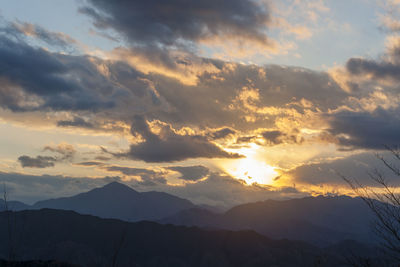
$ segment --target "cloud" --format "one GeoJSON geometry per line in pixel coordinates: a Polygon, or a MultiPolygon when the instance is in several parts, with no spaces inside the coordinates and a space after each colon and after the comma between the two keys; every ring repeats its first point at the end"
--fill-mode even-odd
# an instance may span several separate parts
{"type": "Polygon", "coordinates": [[[75,127],[86,128],[90,129],[94,128],[94,125],[80,117],[76,116],[74,116],[72,120],[63,120],[57,121],[57,126],[62,127],[75,127]]]}
{"type": "Polygon", "coordinates": [[[75,164],[75,165],[82,166],[90,167],[95,166],[100,166],[104,165],[104,163],[96,161],[86,161],[84,162],[80,162],[75,164]]]}
{"type": "Polygon", "coordinates": [[[310,194],[301,192],[294,188],[290,187],[280,187],[282,188],[267,186],[247,185],[243,182],[225,174],[217,173],[210,173],[207,179],[199,181],[195,183],[187,183],[182,186],[172,186],[160,185],[155,189],[160,190],[188,199],[197,204],[205,204],[225,207],[226,208],[245,203],[268,200],[266,199],[283,199],[306,196],[310,194]]]}
{"type": "Polygon", "coordinates": [[[329,116],[331,129],[328,131],[336,137],[340,145],[351,148],[360,148],[375,149],[379,150],[384,149],[384,145],[392,146],[394,145],[398,145],[400,141],[400,107],[395,107],[397,108],[387,109],[377,108],[371,112],[363,111],[341,111],[329,116]]]}
{"type": "Polygon", "coordinates": [[[216,140],[217,139],[223,139],[227,137],[236,133],[236,131],[230,128],[226,127],[225,128],[219,129],[215,131],[210,133],[209,135],[212,139],[216,140]]]}
{"type": "Polygon", "coordinates": [[[397,82],[399,81],[400,67],[400,37],[396,35],[391,35],[386,38],[385,42],[386,48],[384,52],[380,57],[376,59],[366,58],[351,58],[347,61],[346,66],[346,70],[353,76],[351,77],[363,78],[364,82],[369,80],[372,83],[373,80],[377,80],[381,82],[386,82],[391,80],[397,82]]]}
{"type": "Polygon", "coordinates": [[[66,49],[77,43],[77,41],[72,38],[64,33],[54,32],[49,31],[44,28],[40,26],[29,23],[18,21],[16,21],[2,28],[10,34],[10,31],[15,31],[14,34],[20,34],[31,37],[36,38],[48,44],[49,45],[58,47],[66,49]]]}
{"type": "Polygon", "coordinates": [[[74,156],[76,152],[75,148],[72,145],[64,143],[62,143],[55,146],[49,145],[44,147],[43,150],[43,151],[47,151],[54,152],[60,154],[61,157],[56,158],[60,161],[67,160],[71,160],[74,156]]]}
{"type": "Polygon", "coordinates": [[[112,29],[118,32],[128,39],[133,46],[154,46],[183,47],[188,48],[198,41],[212,38],[218,36],[238,36],[263,43],[268,42],[265,32],[269,17],[268,11],[265,5],[262,6],[255,1],[247,0],[205,0],[201,2],[195,1],[181,1],[177,0],[167,1],[152,0],[144,2],[139,0],[127,1],[120,0],[111,2],[104,0],[88,0],[89,5],[80,8],[80,12],[90,16],[98,29],[112,29]]]}
{"type": "Polygon", "coordinates": [[[118,155],[133,159],[142,160],[146,162],[169,162],[180,161],[191,158],[238,158],[242,157],[241,155],[227,152],[213,143],[209,142],[206,137],[198,135],[182,135],[174,132],[172,128],[168,126],[164,127],[162,132],[158,135],[153,133],[150,128],[148,123],[143,116],[137,115],[134,117],[131,130],[133,135],[140,134],[144,139],[144,141],[137,144],[131,144],[129,152],[118,155]]]}
{"type": "Polygon", "coordinates": [[[353,58],[349,59],[346,64],[345,69],[340,72],[342,81],[347,87],[352,94],[343,104],[340,108],[326,114],[327,122],[329,123],[328,132],[336,138],[337,143],[346,149],[371,149],[382,150],[386,144],[390,146],[399,144],[400,127],[398,126],[400,121],[399,113],[400,109],[398,91],[398,84],[400,72],[400,38],[391,36],[387,40],[387,46],[385,51],[378,59],[353,58]]]}
{"type": "MultiPolygon", "coordinates": [[[[30,111],[52,112],[53,120],[59,127],[79,127],[101,132],[118,129],[119,133],[127,135],[130,124],[134,135],[141,136],[140,140],[135,137],[128,151],[119,155],[130,159],[148,162],[173,162],[196,158],[237,158],[241,156],[227,152],[222,148],[229,146],[230,139],[235,138],[239,141],[255,141],[253,137],[261,139],[265,129],[274,129],[268,131],[277,131],[274,136],[266,132],[264,138],[270,144],[302,144],[305,129],[315,131],[329,127],[334,128],[325,119],[325,115],[342,106],[353,96],[362,96],[360,91],[354,94],[344,91],[328,73],[309,70],[302,68],[271,65],[263,66],[245,65],[198,57],[199,62],[213,66],[209,72],[206,68],[194,74],[197,83],[186,83],[158,72],[142,72],[135,68],[140,62],[133,64],[115,60],[107,60],[85,55],[71,56],[36,48],[23,41],[19,42],[8,36],[0,35],[0,105],[13,111],[31,115],[30,111]],[[148,126],[137,126],[137,116],[147,118],[146,124],[158,121],[161,126],[159,131],[148,126]]],[[[184,69],[192,67],[192,58],[180,57],[162,59],[160,53],[160,61],[165,61],[164,66],[173,70],[177,64],[184,69]]]]}
{"type": "Polygon", "coordinates": [[[111,159],[111,158],[103,156],[96,156],[95,159],[98,160],[107,161],[111,159]]]}
{"type": "Polygon", "coordinates": [[[40,156],[32,157],[24,155],[19,157],[18,160],[23,168],[27,167],[34,168],[41,168],[54,167],[55,163],[67,161],[71,161],[75,155],[76,151],[73,146],[68,144],[63,143],[55,146],[45,146],[42,151],[47,151],[54,152],[60,155],[56,156],[40,156]]]}
{"type": "Polygon", "coordinates": [[[116,87],[106,80],[102,74],[97,71],[96,66],[92,63],[88,57],[76,57],[49,52],[40,48],[35,48],[21,41],[16,42],[0,34],[0,75],[7,85],[0,90],[0,97],[7,97],[13,101],[9,102],[1,100],[3,106],[14,111],[27,111],[51,109],[56,110],[95,110],[101,108],[111,108],[113,103],[110,99],[109,93],[116,87]],[[108,97],[101,95],[107,91],[108,97]],[[23,101],[23,97],[29,101],[23,101]]]}
{"type": "Polygon", "coordinates": [[[283,133],[277,130],[273,130],[269,131],[266,131],[262,133],[262,135],[269,143],[273,144],[277,144],[281,142],[282,141],[278,140],[282,135],[284,135],[283,133]]]}
{"type": "Polygon", "coordinates": [[[379,79],[392,78],[396,80],[399,80],[400,69],[400,65],[390,62],[384,61],[378,62],[374,60],[365,59],[359,58],[352,58],[347,61],[346,66],[347,70],[354,75],[359,75],[366,74],[371,75],[375,78],[379,79]]]}
{"type": "Polygon", "coordinates": [[[305,25],[297,24],[293,24],[289,23],[289,21],[284,18],[279,17],[275,17],[273,21],[274,26],[275,26],[285,31],[283,32],[287,34],[291,34],[295,35],[296,39],[303,40],[309,39],[312,37],[313,33],[311,29],[305,25]]]}
{"type": "Polygon", "coordinates": [[[291,133],[287,133],[277,130],[268,130],[261,133],[262,137],[266,140],[266,144],[269,145],[276,145],[284,143],[300,143],[304,141],[301,137],[297,136],[299,135],[299,130],[295,129],[291,131],[293,132],[291,133]]]}
{"type": "MultiPolygon", "coordinates": [[[[113,129],[120,124],[130,125],[135,114],[144,114],[150,120],[159,120],[172,125],[173,128],[191,127],[200,131],[208,128],[221,129],[220,136],[236,131],[242,131],[249,136],[251,131],[260,127],[276,128],[276,119],[289,117],[312,123],[310,117],[314,113],[337,107],[348,95],[333,80],[328,74],[294,67],[244,65],[197,57],[199,61],[212,66],[211,70],[205,68],[195,74],[197,82],[193,84],[187,84],[162,74],[153,72],[145,73],[138,71],[134,66],[141,63],[128,64],[121,61],[105,60],[88,56],[72,56],[55,53],[30,46],[26,43],[13,41],[5,36],[0,36],[0,105],[15,112],[27,111],[68,111],[74,114],[57,119],[60,127],[74,127],[88,128],[92,127],[101,132],[103,122],[116,122],[106,127],[113,129]]],[[[170,68],[174,70],[174,65],[178,64],[184,69],[191,69],[191,58],[175,58],[170,68]]],[[[185,138],[193,140],[192,136],[185,138]]],[[[213,137],[218,137],[216,132],[213,137]]],[[[210,145],[205,146],[210,149],[210,145]]]]}
{"type": "Polygon", "coordinates": [[[138,182],[139,185],[149,186],[153,186],[157,184],[157,183],[166,184],[167,181],[164,176],[165,173],[161,171],[156,171],[151,169],[137,168],[130,167],[114,166],[106,166],[102,168],[104,169],[111,172],[118,172],[131,177],[138,177],[140,178],[138,182]]]}
{"type": "Polygon", "coordinates": [[[276,128],[276,121],[281,118],[290,118],[297,121],[292,123],[292,125],[300,123],[317,125],[311,116],[337,108],[349,95],[326,73],[299,68],[270,65],[263,67],[252,65],[246,65],[234,64],[220,61],[220,73],[205,73],[198,78],[198,83],[194,86],[188,86],[180,84],[173,80],[160,76],[153,76],[153,80],[157,85],[157,91],[162,99],[169,103],[170,109],[166,110],[159,110],[152,114],[145,114],[150,119],[158,119],[180,127],[185,126],[219,128],[224,126],[251,135],[248,131],[260,128],[276,128]]]}
{"type": "Polygon", "coordinates": [[[198,76],[205,72],[210,73],[214,73],[219,71],[218,66],[218,61],[212,59],[200,57],[191,52],[174,49],[169,49],[162,47],[149,47],[132,47],[128,48],[120,47],[116,48],[109,53],[109,57],[115,60],[125,62],[134,68],[146,74],[155,73],[163,75],[172,78],[177,79],[182,83],[189,85],[195,85],[198,81],[198,76]]]}
{"type": "Polygon", "coordinates": [[[32,168],[41,168],[54,167],[55,163],[57,160],[55,157],[43,156],[32,157],[24,155],[18,158],[18,160],[23,168],[27,167],[32,168]]]}
{"type": "MultiPolygon", "coordinates": [[[[302,132],[295,134],[295,129],[325,127],[320,118],[325,112],[337,108],[349,95],[327,73],[292,67],[243,65],[221,61],[199,58],[212,64],[218,71],[200,72],[197,76],[198,82],[190,85],[159,73],[143,73],[126,63],[120,61],[108,60],[87,56],[71,56],[54,53],[30,46],[23,42],[15,42],[1,35],[0,40],[7,44],[0,48],[0,58],[5,58],[0,64],[5,66],[0,71],[2,85],[0,89],[0,104],[5,108],[26,114],[32,111],[51,112],[53,121],[62,127],[79,127],[101,132],[118,129],[119,133],[127,135],[131,124],[135,135],[141,135],[143,140],[133,142],[128,151],[119,155],[130,159],[148,162],[173,162],[196,158],[237,158],[241,156],[227,152],[221,147],[239,135],[247,137],[260,135],[262,129],[273,129],[283,133],[276,141],[286,143],[294,143],[294,137],[302,141],[302,132]],[[137,116],[143,116],[150,122],[157,121],[163,125],[160,132],[155,129],[136,129],[137,116]],[[33,59],[28,63],[24,61],[26,57],[33,59]]],[[[186,66],[191,64],[184,60],[180,65],[186,66]]]]}
{"type": "MultiPolygon", "coordinates": [[[[314,185],[319,187],[328,186],[332,186],[337,188],[337,190],[344,189],[348,191],[351,190],[347,183],[339,176],[342,175],[350,179],[356,179],[361,184],[365,186],[377,186],[376,182],[371,179],[368,173],[372,173],[376,170],[380,171],[387,179],[390,185],[394,186],[398,186],[399,184],[398,176],[394,175],[372,152],[364,152],[355,154],[325,161],[305,164],[295,168],[283,174],[282,176],[288,176],[292,178],[292,182],[298,184],[302,184],[306,186],[314,185]]],[[[395,164],[392,166],[398,166],[398,160],[387,152],[383,152],[379,154],[386,159],[391,164],[395,164]]]]}
{"type": "Polygon", "coordinates": [[[255,136],[242,136],[237,138],[235,143],[238,144],[246,144],[254,141],[259,137],[255,136]]]}
{"type": "Polygon", "coordinates": [[[384,14],[380,14],[380,16],[379,17],[382,25],[381,26],[384,30],[388,31],[391,33],[398,33],[400,30],[400,23],[399,18],[400,10],[399,8],[400,4],[397,0],[393,0],[391,1],[386,1],[381,3],[385,10],[384,14]]]}
{"type": "Polygon", "coordinates": [[[179,166],[167,167],[167,169],[178,172],[182,175],[178,178],[180,179],[188,181],[196,181],[203,178],[209,173],[209,169],[206,167],[200,165],[198,166],[188,166],[182,167],[184,166],[179,166]]]}

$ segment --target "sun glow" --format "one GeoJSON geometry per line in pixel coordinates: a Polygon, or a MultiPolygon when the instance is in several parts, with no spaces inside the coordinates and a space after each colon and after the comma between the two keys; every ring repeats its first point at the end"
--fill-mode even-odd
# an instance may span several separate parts
{"type": "Polygon", "coordinates": [[[256,153],[257,149],[255,144],[249,147],[251,148],[242,149],[239,153],[246,156],[246,158],[231,161],[228,163],[223,164],[224,170],[235,178],[244,180],[249,186],[254,183],[266,185],[269,185],[273,183],[273,179],[279,175],[275,167],[269,165],[264,162],[256,157],[256,153]]]}

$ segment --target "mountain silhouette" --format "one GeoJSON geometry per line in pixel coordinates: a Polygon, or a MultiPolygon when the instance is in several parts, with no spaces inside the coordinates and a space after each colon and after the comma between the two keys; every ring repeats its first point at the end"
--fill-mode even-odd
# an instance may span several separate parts
{"type": "MultiPolygon", "coordinates": [[[[54,260],[87,266],[161,266],[165,267],[230,266],[327,266],[346,266],[346,256],[351,254],[350,247],[344,247],[347,243],[339,245],[340,250],[334,246],[323,249],[300,241],[272,240],[253,231],[206,230],[195,227],[189,227],[166,225],[146,221],[134,223],[113,219],[103,219],[88,215],[82,215],[72,211],[42,209],[0,213],[0,239],[6,242],[0,242],[0,258],[5,258],[11,244],[16,260],[20,261],[35,260],[54,260]],[[7,242],[10,233],[8,225],[10,218],[12,222],[12,242],[7,242]]],[[[356,242],[350,242],[359,249],[357,256],[370,257],[373,264],[380,256],[373,248],[358,246],[356,242]]]]}
{"type": "Polygon", "coordinates": [[[129,221],[152,220],[156,220],[195,206],[190,201],[162,192],[138,192],[123,184],[116,182],[112,182],[100,188],[96,188],[90,191],[70,197],[51,199],[37,202],[30,208],[37,209],[48,208],[66,210],[72,210],[82,214],[88,214],[98,216],[104,218],[114,218],[129,221]]]}
{"type": "Polygon", "coordinates": [[[371,226],[374,216],[370,210],[360,198],[353,198],[345,196],[335,197],[310,197],[281,201],[269,200],[260,202],[244,204],[234,207],[223,214],[219,214],[204,210],[198,209],[184,210],[172,216],[160,220],[159,222],[168,224],[237,230],[246,229],[251,229],[272,238],[285,238],[295,240],[303,240],[317,245],[324,246],[348,239],[353,239],[362,242],[372,242],[377,240],[371,234],[372,230],[371,226]]]}
{"type": "MultiPolygon", "coordinates": [[[[163,192],[138,192],[123,184],[117,182],[113,182],[102,187],[70,197],[59,198],[40,201],[31,206],[15,201],[11,201],[7,204],[11,210],[39,209],[46,208],[75,211],[81,214],[93,215],[103,218],[113,218],[133,222],[144,220],[156,221],[165,224],[171,224],[185,226],[196,226],[208,229],[253,230],[270,238],[277,239],[286,238],[292,240],[301,240],[320,246],[327,246],[345,240],[350,239],[368,243],[378,241],[372,234],[371,226],[374,216],[370,210],[360,198],[353,198],[345,196],[331,197],[310,197],[280,201],[276,200],[269,200],[239,205],[223,213],[214,212],[195,205],[189,201],[163,192]]],[[[0,202],[0,210],[5,205],[0,202]]]]}
{"type": "Polygon", "coordinates": [[[0,199],[0,211],[3,211],[7,209],[10,210],[18,211],[22,210],[31,209],[31,206],[19,201],[7,201],[7,208],[5,202],[3,199],[0,199]]]}

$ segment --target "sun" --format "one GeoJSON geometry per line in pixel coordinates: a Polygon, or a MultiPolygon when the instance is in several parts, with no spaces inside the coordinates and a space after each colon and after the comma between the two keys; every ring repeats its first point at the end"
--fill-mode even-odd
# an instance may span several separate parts
{"type": "Polygon", "coordinates": [[[256,149],[253,145],[250,149],[242,150],[241,154],[246,156],[245,158],[231,161],[227,162],[222,166],[225,171],[229,174],[235,178],[243,180],[249,185],[254,183],[266,185],[270,185],[274,182],[274,178],[278,176],[277,168],[267,164],[261,160],[257,159],[255,151],[256,149]]]}
{"type": "Polygon", "coordinates": [[[236,178],[244,180],[248,185],[255,183],[268,185],[273,183],[273,178],[279,175],[277,171],[276,171],[274,167],[267,165],[266,163],[249,158],[245,158],[237,161],[228,171],[230,174],[236,178]]]}

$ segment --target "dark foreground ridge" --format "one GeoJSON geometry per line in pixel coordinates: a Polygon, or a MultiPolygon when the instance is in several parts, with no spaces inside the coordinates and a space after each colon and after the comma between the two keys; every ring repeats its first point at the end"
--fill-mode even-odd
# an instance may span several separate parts
{"type": "Polygon", "coordinates": [[[80,265],[56,261],[52,260],[48,261],[35,260],[29,261],[12,261],[0,260],[0,267],[79,267],[80,265]]]}
{"type": "MultiPolygon", "coordinates": [[[[349,266],[345,261],[354,254],[364,257],[370,257],[375,266],[380,266],[376,250],[361,246],[355,242],[344,243],[339,245],[340,249],[336,249],[334,246],[322,249],[300,241],[272,240],[253,231],[204,230],[196,227],[189,227],[166,225],[146,221],[135,223],[131,223],[113,219],[104,219],[87,215],[83,215],[70,211],[45,209],[0,213],[0,240],[8,240],[8,233],[7,220],[11,218],[12,226],[11,248],[15,259],[19,261],[32,260],[54,260],[87,266],[169,266],[173,267],[188,266],[192,267],[201,266],[325,266],[349,266]]],[[[0,258],[6,258],[9,254],[10,242],[0,242],[0,258]]]]}

